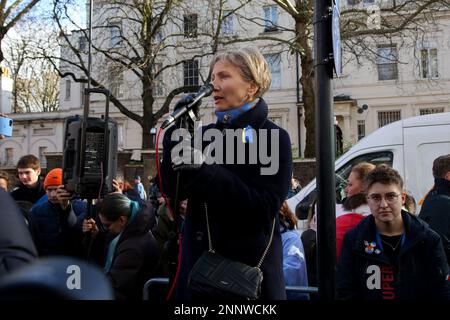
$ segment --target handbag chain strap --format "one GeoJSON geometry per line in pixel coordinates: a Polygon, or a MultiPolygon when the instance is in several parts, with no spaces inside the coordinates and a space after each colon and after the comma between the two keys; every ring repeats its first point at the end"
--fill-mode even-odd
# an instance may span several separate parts
{"type": "MultiPolygon", "coordinates": [[[[256,267],[256,268],[260,269],[261,266],[267,254],[273,239],[275,224],[275,217],[273,220],[271,233],[269,241],[259,262],[256,267]]],[[[204,203],[206,219],[208,237],[209,251],[210,252],[214,253],[215,251],[212,246],[212,242],[211,237],[209,224],[208,211],[207,205],[208,204],[204,203]]]]}

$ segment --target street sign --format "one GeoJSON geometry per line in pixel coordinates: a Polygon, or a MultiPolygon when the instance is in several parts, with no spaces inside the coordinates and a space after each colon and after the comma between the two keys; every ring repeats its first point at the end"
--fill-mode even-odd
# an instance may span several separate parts
{"type": "Polygon", "coordinates": [[[342,75],[342,58],[341,49],[340,26],[340,11],[339,7],[340,3],[340,0],[334,0],[332,15],[332,30],[333,50],[334,64],[336,76],[339,77],[342,75]]]}

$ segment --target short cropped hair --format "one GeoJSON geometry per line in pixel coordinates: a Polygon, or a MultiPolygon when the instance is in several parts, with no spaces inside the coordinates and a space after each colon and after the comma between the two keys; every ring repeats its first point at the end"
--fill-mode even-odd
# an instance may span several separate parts
{"type": "Polygon", "coordinates": [[[448,155],[444,155],[440,156],[434,160],[433,165],[433,174],[434,178],[444,178],[446,174],[450,171],[450,154],[446,154],[448,155]]]}
{"type": "Polygon", "coordinates": [[[398,186],[402,191],[404,186],[403,180],[399,173],[394,169],[387,165],[383,164],[378,166],[369,173],[366,177],[364,181],[364,187],[366,195],[372,185],[376,183],[380,183],[386,185],[394,184],[398,186]]]}
{"type": "Polygon", "coordinates": [[[255,95],[257,97],[261,97],[269,89],[271,82],[271,75],[267,61],[257,48],[249,47],[248,48],[230,49],[215,55],[212,60],[210,66],[210,72],[216,63],[223,60],[231,63],[239,69],[244,80],[255,83],[258,87],[258,90],[255,95]]]}
{"type": "Polygon", "coordinates": [[[31,154],[23,156],[19,159],[19,160],[17,164],[17,169],[22,168],[20,169],[29,168],[33,168],[31,169],[36,170],[40,169],[40,163],[39,159],[35,156],[31,154]]]}

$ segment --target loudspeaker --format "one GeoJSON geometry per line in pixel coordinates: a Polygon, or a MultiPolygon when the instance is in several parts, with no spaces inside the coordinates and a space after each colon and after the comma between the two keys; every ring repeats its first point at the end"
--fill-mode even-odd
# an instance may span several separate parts
{"type": "Polygon", "coordinates": [[[117,130],[117,123],[113,120],[108,118],[108,124],[104,119],[87,117],[86,128],[85,147],[82,151],[82,128],[83,118],[79,116],[73,116],[66,119],[65,124],[65,130],[63,154],[63,183],[68,191],[74,193],[82,199],[94,199],[103,197],[106,194],[112,192],[112,180],[115,178],[117,169],[117,151],[118,147],[117,130]]]}

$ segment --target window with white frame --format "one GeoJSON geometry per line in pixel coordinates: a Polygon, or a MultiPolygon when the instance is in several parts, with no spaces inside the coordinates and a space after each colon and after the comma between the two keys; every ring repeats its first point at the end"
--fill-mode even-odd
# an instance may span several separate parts
{"type": "Polygon", "coordinates": [[[78,47],[81,52],[85,52],[86,50],[87,44],[87,40],[86,36],[83,35],[85,34],[81,35],[78,39],[78,47]]]}
{"type": "Polygon", "coordinates": [[[123,72],[111,72],[110,88],[112,95],[113,95],[117,98],[122,98],[124,94],[124,81],[123,72]]]}
{"type": "Polygon", "coordinates": [[[383,46],[378,46],[377,51],[377,60],[378,76],[378,80],[394,80],[398,78],[397,59],[397,50],[396,45],[381,45],[383,46]]]}
{"type": "Polygon", "coordinates": [[[378,111],[378,127],[380,128],[388,124],[396,121],[401,120],[401,111],[399,110],[392,110],[390,111],[378,111]]]}
{"type": "Polygon", "coordinates": [[[65,84],[65,100],[69,100],[71,97],[71,81],[70,79],[66,79],[65,84]]]}
{"type": "Polygon", "coordinates": [[[264,56],[268,64],[270,72],[271,72],[272,78],[270,89],[280,89],[281,87],[281,56],[280,52],[275,54],[265,54],[264,56]]]}
{"type": "Polygon", "coordinates": [[[183,74],[184,76],[184,84],[185,86],[194,85],[198,85],[199,83],[199,72],[198,61],[196,60],[188,60],[183,62],[183,66],[184,70],[183,74]]]}
{"type": "Polygon", "coordinates": [[[425,115],[429,114],[442,113],[444,112],[444,107],[436,107],[434,108],[421,108],[420,111],[420,115],[425,115]]]}
{"type": "Polygon", "coordinates": [[[221,27],[221,35],[225,36],[229,36],[234,34],[234,16],[232,13],[232,11],[226,10],[223,13],[223,15],[221,27]]]}
{"type": "Polygon", "coordinates": [[[5,154],[4,163],[6,166],[10,166],[14,165],[14,149],[12,148],[5,148],[5,154]]]}
{"type": "Polygon", "coordinates": [[[359,140],[365,137],[365,120],[357,120],[357,128],[358,140],[359,140]]]}
{"type": "Polygon", "coordinates": [[[197,37],[198,29],[198,15],[196,14],[189,14],[184,16],[184,37],[187,38],[195,38],[197,37]]]}
{"type": "Polygon", "coordinates": [[[278,29],[277,24],[278,26],[278,5],[268,5],[270,6],[265,6],[263,7],[264,13],[264,32],[268,32],[277,31],[278,29]]]}
{"type": "MultiPolygon", "coordinates": [[[[163,92],[162,73],[160,73],[154,78],[153,83],[153,95],[157,96],[161,96],[164,94],[163,92]]],[[[160,71],[162,68],[162,63],[157,63],[155,64],[154,65],[154,71],[155,73],[160,71]]]]}
{"type": "Polygon", "coordinates": [[[119,22],[110,22],[108,25],[109,33],[110,37],[109,38],[109,47],[111,48],[115,48],[120,46],[122,41],[121,30],[123,25],[119,22]]]}
{"type": "Polygon", "coordinates": [[[38,152],[38,157],[40,162],[40,166],[43,168],[45,168],[47,167],[47,163],[45,155],[46,150],[47,152],[47,147],[39,147],[38,152]]]}
{"type": "Polygon", "coordinates": [[[436,48],[430,48],[426,49],[422,49],[421,52],[421,77],[424,78],[437,78],[439,77],[438,68],[438,53],[436,48]]]}
{"type": "Polygon", "coordinates": [[[269,114],[268,119],[278,126],[282,128],[283,126],[283,120],[282,116],[270,116],[269,114]]]}

